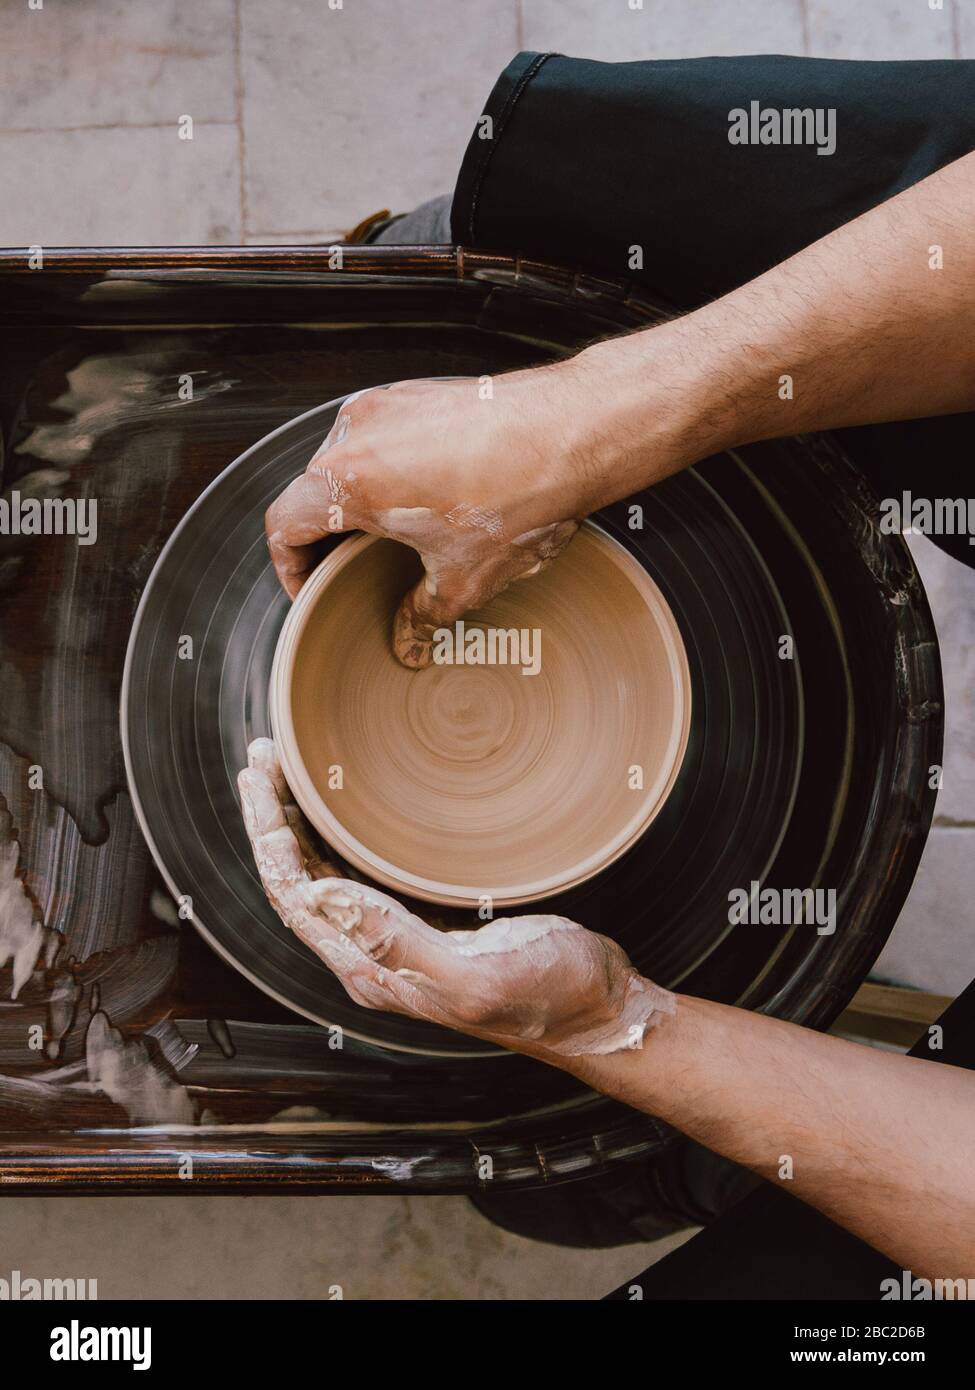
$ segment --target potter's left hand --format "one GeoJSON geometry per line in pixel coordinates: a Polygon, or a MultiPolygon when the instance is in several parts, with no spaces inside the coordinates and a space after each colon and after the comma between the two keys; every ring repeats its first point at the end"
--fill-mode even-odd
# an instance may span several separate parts
{"type": "Polygon", "coordinates": [[[612,941],[560,916],[542,915],[498,919],[474,931],[439,931],[415,916],[394,899],[372,887],[341,878],[315,851],[310,835],[291,799],[270,739],[258,739],[248,749],[249,765],[238,777],[245,824],[266,895],[284,923],[324,961],[358,1004],[423,1019],[547,1060],[605,1054],[640,1045],[647,1026],[673,1011],[671,995],[639,976],[621,948],[612,941]]]}

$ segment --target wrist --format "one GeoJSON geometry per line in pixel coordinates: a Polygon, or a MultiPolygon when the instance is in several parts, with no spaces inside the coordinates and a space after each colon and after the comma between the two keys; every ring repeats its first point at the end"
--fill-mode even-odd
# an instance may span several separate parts
{"type": "Polygon", "coordinates": [[[602,1054],[591,1053],[572,1056],[552,1056],[546,1059],[575,1076],[586,1085],[626,1104],[662,1119],[672,1119],[675,1090],[692,1086],[692,1065],[688,1053],[698,1029],[697,1008],[699,1001],[692,997],[661,990],[669,1004],[651,1017],[640,1039],[630,1046],[602,1054]]]}
{"type": "MultiPolygon", "coordinates": [[[[620,1060],[624,1054],[635,1054],[652,1045],[654,1036],[676,1015],[678,997],[630,969],[625,977],[615,984],[600,1005],[592,1007],[583,1016],[577,1015],[538,1040],[536,1055],[585,1079],[606,1072],[612,1076],[621,1071],[620,1060]]],[[[598,1089],[609,1090],[601,1082],[598,1089]]]]}
{"type": "Polygon", "coordinates": [[[723,300],[681,318],[641,332],[595,344],[571,360],[580,382],[585,382],[588,410],[586,445],[596,507],[626,498],[701,460],[777,432],[762,414],[777,403],[764,354],[741,343],[723,300]]]}

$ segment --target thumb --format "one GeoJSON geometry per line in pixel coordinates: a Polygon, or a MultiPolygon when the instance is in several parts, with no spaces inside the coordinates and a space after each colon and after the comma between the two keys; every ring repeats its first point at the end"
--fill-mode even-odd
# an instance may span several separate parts
{"type": "Polygon", "coordinates": [[[451,625],[469,610],[481,607],[516,579],[529,577],[545,569],[564,549],[578,529],[577,521],[569,520],[550,525],[524,535],[479,563],[446,563],[439,557],[422,555],[425,574],[402,601],[394,621],[393,646],[396,657],[406,666],[420,670],[431,664],[434,633],[438,628],[451,625]]]}
{"type": "Polygon", "coordinates": [[[512,577],[501,559],[476,567],[454,565],[433,569],[425,556],[425,574],[402,600],[393,624],[393,646],[395,655],[401,663],[410,668],[423,669],[431,664],[434,634],[438,629],[451,626],[467,612],[480,607],[504,588],[512,577]]]}

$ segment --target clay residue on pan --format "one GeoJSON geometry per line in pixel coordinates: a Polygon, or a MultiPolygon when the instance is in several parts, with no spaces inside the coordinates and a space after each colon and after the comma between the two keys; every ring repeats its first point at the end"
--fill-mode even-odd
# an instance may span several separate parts
{"type": "Polygon", "coordinates": [[[48,964],[54,958],[60,942],[41,922],[22,880],[18,875],[19,845],[12,832],[12,820],[4,799],[0,794],[0,968],[12,962],[10,997],[14,1001],[33,973],[40,957],[46,951],[48,964]]]}
{"type": "Polygon", "coordinates": [[[389,617],[421,569],[415,553],[388,540],[360,537],[331,552],[331,579],[313,575],[291,616],[294,677],[287,695],[287,628],[275,677],[274,706],[290,715],[276,728],[280,755],[297,801],[336,850],[358,868],[399,891],[442,901],[527,901],[595,873],[638,835],[663,801],[683,754],[690,709],[686,659],[672,617],[649,578],[618,544],[588,525],[554,565],[527,583],[515,585],[464,620],[466,627],[527,632],[540,651],[538,673],[527,678],[518,664],[435,664],[422,671],[407,670],[395,659],[389,638],[389,617]]]}
{"type": "Polygon", "coordinates": [[[95,1011],[90,1021],[85,1040],[85,1058],[89,1082],[125,1110],[133,1124],[167,1123],[192,1124],[195,1118],[194,1106],[185,1087],[171,1078],[163,1067],[155,1063],[145,1043],[140,1039],[127,1039],[112,1026],[104,1013],[95,1011]]]}

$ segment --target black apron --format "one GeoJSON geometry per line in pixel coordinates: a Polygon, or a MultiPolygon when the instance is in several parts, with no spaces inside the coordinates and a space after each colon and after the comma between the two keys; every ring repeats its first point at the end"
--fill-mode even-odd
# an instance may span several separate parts
{"type": "MultiPolygon", "coordinates": [[[[468,146],[455,190],[451,216],[453,240],[461,244],[518,253],[615,278],[634,278],[655,300],[684,311],[731,290],[975,147],[975,61],[858,62],[763,56],[607,63],[527,52],[517,55],[498,79],[468,146]],[[835,152],[820,155],[815,144],[731,144],[731,112],[752,113],[752,102],[762,109],[835,111],[835,152]],[[642,266],[633,264],[635,246],[642,252],[642,266]]],[[[973,418],[968,414],[835,431],[880,496],[966,497],[973,418]]],[[[966,534],[930,538],[965,564],[975,562],[966,534]]]]}

